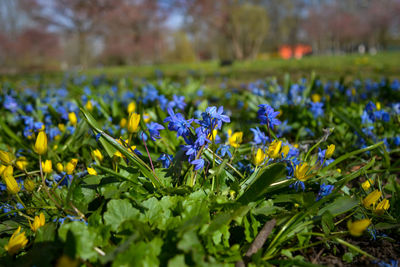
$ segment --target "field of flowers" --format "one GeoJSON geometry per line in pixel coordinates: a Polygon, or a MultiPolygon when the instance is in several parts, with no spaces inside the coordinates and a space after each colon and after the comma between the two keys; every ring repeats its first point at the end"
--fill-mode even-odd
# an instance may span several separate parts
{"type": "Polygon", "coordinates": [[[179,83],[164,79],[148,81],[129,78],[66,76],[60,81],[33,79],[2,80],[0,98],[0,199],[0,266],[166,266],[254,266],[273,265],[277,266],[356,265],[397,266],[400,255],[400,129],[400,82],[394,79],[338,81],[329,81],[312,76],[295,82],[287,76],[282,82],[272,79],[257,80],[232,89],[225,82],[217,86],[207,86],[199,79],[189,79],[179,83]]]}

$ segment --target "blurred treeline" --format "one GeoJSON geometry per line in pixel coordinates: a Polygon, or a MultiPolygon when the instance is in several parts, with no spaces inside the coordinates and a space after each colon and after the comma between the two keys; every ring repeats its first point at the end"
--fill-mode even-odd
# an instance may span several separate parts
{"type": "Polygon", "coordinates": [[[375,53],[382,50],[400,48],[400,0],[253,0],[249,1],[229,0],[24,0],[0,0],[0,72],[14,72],[31,70],[85,68],[94,66],[148,64],[171,62],[186,62],[215,59],[222,60],[238,60],[277,57],[279,49],[282,45],[294,46],[300,44],[311,45],[314,54],[366,52],[375,53]]]}

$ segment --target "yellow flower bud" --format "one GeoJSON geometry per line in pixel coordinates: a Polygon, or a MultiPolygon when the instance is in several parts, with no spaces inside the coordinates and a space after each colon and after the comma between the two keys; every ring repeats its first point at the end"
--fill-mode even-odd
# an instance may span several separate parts
{"type": "Polygon", "coordinates": [[[51,173],[53,171],[52,168],[52,164],[51,160],[47,160],[44,162],[42,162],[42,168],[44,173],[51,173]]]}
{"type": "Polygon", "coordinates": [[[331,158],[335,150],[335,146],[336,145],[332,144],[328,146],[326,151],[325,154],[325,158],[331,158]]]}
{"type": "Polygon", "coordinates": [[[41,214],[39,216],[35,216],[33,224],[32,225],[29,221],[31,229],[36,232],[40,227],[44,226],[45,222],[45,217],[43,213],[39,213],[41,214]]]}
{"type": "Polygon", "coordinates": [[[104,158],[101,152],[99,151],[101,150],[95,149],[97,150],[93,150],[91,154],[93,155],[91,156],[101,162],[103,159],[104,158]]]}
{"type": "Polygon", "coordinates": [[[286,158],[289,152],[290,152],[290,148],[287,144],[286,146],[283,146],[281,152],[281,153],[284,159],[285,158],[286,158]]]}
{"type": "Polygon", "coordinates": [[[38,135],[36,140],[35,147],[34,147],[37,154],[42,155],[46,153],[47,151],[47,136],[45,132],[44,131],[40,131],[38,135]]]}
{"type": "Polygon", "coordinates": [[[28,164],[28,160],[27,162],[26,157],[19,157],[16,162],[16,164],[15,162],[17,168],[22,171],[25,170],[28,164]]]}
{"type": "Polygon", "coordinates": [[[85,106],[87,110],[92,111],[93,109],[93,105],[91,101],[89,100],[88,100],[85,106]]]}
{"type": "Polygon", "coordinates": [[[376,102],[376,108],[378,111],[381,110],[381,103],[380,102],[376,102]]]}
{"type": "Polygon", "coordinates": [[[1,176],[6,168],[6,166],[2,165],[0,165],[0,174],[1,176]]]}
{"type": "Polygon", "coordinates": [[[280,154],[279,153],[282,145],[282,141],[274,140],[270,145],[268,149],[268,156],[271,158],[278,158],[280,154]]]}
{"type": "Polygon", "coordinates": [[[127,123],[127,122],[126,118],[122,118],[120,122],[120,126],[121,128],[125,128],[127,123]]]}
{"type": "Polygon", "coordinates": [[[376,189],[365,197],[362,202],[363,202],[364,207],[370,209],[372,204],[373,208],[374,207],[377,201],[378,201],[382,194],[379,190],[376,189]]]}
{"type": "Polygon", "coordinates": [[[2,176],[3,178],[7,176],[13,176],[13,168],[10,164],[9,166],[6,166],[2,172],[2,176]]]}
{"type": "Polygon", "coordinates": [[[374,213],[379,214],[377,215],[382,215],[385,211],[389,209],[390,205],[389,201],[387,200],[389,199],[384,199],[376,206],[376,210],[375,208],[374,213]]]}
{"type": "Polygon", "coordinates": [[[71,125],[75,126],[77,123],[77,118],[75,113],[73,112],[71,112],[68,114],[68,118],[71,124],[71,125]]]}
{"type": "Polygon", "coordinates": [[[218,130],[216,129],[214,129],[211,136],[211,134],[209,134],[208,139],[210,140],[214,140],[215,142],[216,138],[217,134],[218,134],[218,130]]]}
{"type": "Polygon", "coordinates": [[[363,219],[354,222],[348,221],[347,225],[348,227],[348,229],[351,235],[356,236],[361,236],[362,234],[367,228],[371,223],[371,220],[369,219],[363,219]]]}
{"type": "Polygon", "coordinates": [[[321,96],[318,94],[312,94],[311,96],[312,102],[316,103],[321,101],[321,96]]]}
{"type": "Polygon", "coordinates": [[[62,162],[61,164],[60,162],[56,164],[56,168],[58,172],[63,172],[64,168],[62,164],[62,162]]]}
{"type": "Polygon", "coordinates": [[[75,169],[76,165],[77,165],[78,159],[71,159],[71,161],[67,163],[66,168],[65,168],[68,175],[72,174],[75,169]]]}
{"type": "Polygon", "coordinates": [[[243,138],[243,132],[236,132],[232,134],[228,139],[229,144],[233,147],[236,148],[238,148],[242,142],[243,138]]]}
{"type": "Polygon", "coordinates": [[[58,124],[58,127],[61,132],[64,132],[66,128],[65,129],[65,124],[60,124],[62,123],[58,124]]]}
{"type": "Polygon", "coordinates": [[[335,170],[339,173],[341,173],[343,171],[339,168],[338,168],[335,170]]]}
{"type": "Polygon", "coordinates": [[[364,190],[367,191],[370,187],[370,186],[374,184],[374,181],[372,180],[366,180],[366,181],[361,184],[363,185],[361,185],[364,190]]]}
{"type": "Polygon", "coordinates": [[[134,113],[136,109],[136,105],[135,102],[130,102],[127,108],[128,114],[134,113]]]}
{"type": "Polygon", "coordinates": [[[87,167],[88,174],[93,175],[97,175],[97,171],[93,168],[89,167],[87,167]]]}
{"type": "Polygon", "coordinates": [[[6,184],[7,188],[8,191],[12,194],[17,194],[20,190],[20,188],[17,182],[13,176],[13,171],[12,166],[9,166],[4,170],[3,175],[3,179],[6,184]]]}
{"type": "Polygon", "coordinates": [[[35,183],[34,181],[30,179],[26,179],[24,182],[24,188],[29,192],[30,192],[34,191],[35,187],[35,183]]]}
{"type": "Polygon", "coordinates": [[[14,232],[9,241],[8,244],[4,247],[6,251],[7,251],[9,255],[13,255],[17,253],[17,252],[25,247],[28,242],[28,240],[25,235],[25,232],[20,233],[21,229],[20,225],[17,230],[14,232]]]}
{"type": "Polygon", "coordinates": [[[1,160],[3,164],[8,165],[12,164],[12,163],[14,159],[14,157],[12,153],[6,151],[0,150],[0,160],[1,160]]]}
{"type": "Polygon", "coordinates": [[[256,155],[254,159],[254,164],[257,166],[259,166],[264,160],[266,156],[263,150],[259,148],[257,151],[256,155]]]}
{"type": "Polygon", "coordinates": [[[132,113],[129,118],[127,126],[127,129],[129,133],[133,133],[137,131],[138,129],[139,124],[140,120],[140,114],[132,113]]]}

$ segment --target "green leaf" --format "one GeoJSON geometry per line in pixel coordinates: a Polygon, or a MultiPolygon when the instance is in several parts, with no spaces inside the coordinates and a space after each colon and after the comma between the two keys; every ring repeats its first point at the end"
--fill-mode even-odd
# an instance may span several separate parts
{"type": "Polygon", "coordinates": [[[328,235],[334,228],[333,217],[329,210],[328,210],[324,212],[322,216],[321,222],[324,233],[328,235]]]}
{"type": "Polygon", "coordinates": [[[61,240],[66,243],[66,249],[69,253],[68,254],[72,256],[79,257],[85,260],[96,258],[98,254],[95,249],[98,240],[96,231],[89,227],[82,222],[75,221],[70,223],[64,223],[60,228],[58,232],[61,240]]]}
{"type": "Polygon", "coordinates": [[[132,204],[126,199],[120,199],[116,200],[110,200],[107,205],[107,211],[103,214],[104,221],[106,225],[110,225],[112,230],[117,231],[119,226],[125,221],[131,219],[137,218],[139,214],[139,212],[137,209],[133,208],[132,204]]]}
{"type": "Polygon", "coordinates": [[[267,191],[269,186],[274,182],[281,178],[285,177],[286,172],[286,168],[284,164],[275,164],[270,167],[265,169],[255,180],[251,185],[247,187],[245,192],[241,195],[237,201],[242,204],[247,204],[255,201],[263,197],[267,191]]]}
{"type": "Polygon", "coordinates": [[[319,216],[323,215],[325,212],[329,212],[333,217],[335,217],[348,211],[359,205],[359,201],[352,198],[348,196],[343,196],[338,198],[333,202],[329,204],[323,208],[319,210],[318,215],[319,216]]]}
{"type": "Polygon", "coordinates": [[[161,238],[158,237],[146,243],[145,242],[133,243],[130,246],[126,251],[117,255],[114,262],[113,262],[112,266],[128,266],[126,267],[133,266],[141,266],[145,267],[150,266],[159,266],[160,264],[158,257],[159,253],[160,254],[163,243],[161,238]]]}

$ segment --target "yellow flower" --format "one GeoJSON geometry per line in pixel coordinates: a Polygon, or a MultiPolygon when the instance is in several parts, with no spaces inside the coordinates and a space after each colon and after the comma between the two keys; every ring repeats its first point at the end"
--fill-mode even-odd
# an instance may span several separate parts
{"type": "Polygon", "coordinates": [[[218,130],[216,129],[214,129],[212,133],[211,135],[211,132],[208,136],[208,139],[212,141],[213,139],[215,142],[216,135],[217,137],[218,130]]]}
{"type": "Polygon", "coordinates": [[[38,135],[36,140],[35,147],[34,147],[37,154],[42,155],[46,153],[47,151],[47,136],[45,132],[44,131],[40,131],[38,135]]]}
{"type": "Polygon", "coordinates": [[[390,205],[390,204],[387,198],[384,199],[377,205],[375,211],[374,209],[374,213],[379,214],[377,215],[382,215],[385,211],[389,209],[390,205]]]}
{"type": "Polygon", "coordinates": [[[367,191],[370,187],[370,186],[374,184],[374,181],[372,180],[366,180],[366,181],[361,184],[363,185],[361,185],[364,190],[367,191]]]}
{"type": "Polygon", "coordinates": [[[139,124],[140,120],[140,114],[134,113],[132,113],[129,118],[127,125],[127,129],[129,133],[133,133],[137,131],[138,129],[139,124]]]}
{"type": "Polygon", "coordinates": [[[132,113],[135,112],[136,108],[136,106],[135,102],[130,102],[128,105],[127,110],[129,115],[130,114],[132,113]]]}
{"type": "Polygon", "coordinates": [[[12,163],[14,159],[14,157],[12,153],[6,151],[0,150],[0,160],[1,160],[3,164],[8,165],[12,164],[12,163]]]}
{"type": "Polygon", "coordinates": [[[75,126],[77,123],[77,118],[75,113],[73,112],[71,112],[68,114],[68,118],[71,124],[71,125],[75,126]]]}
{"type": "Polygon", "coordinates": [[[268,156],[271,158],[277,158],[280,156],[280,152],[279,154],[282,145],[282,141],[280,141],[276,139],[270,145],[268,149],[268,156]]]}
{"type": "Polygon", "coordinates": [[[25,235],[25,232],[20,233],[21,227],[19,226],[17,230],[14,232],[9,241],[7,245],[5,245],[5,249],[8,253],[9,255],[13,255],[17,253],[20,250],[25,247],[28,242],[28,240],[25,235]]]}
{"type": "Polygon", "coordinates": [[[266,156],[263,150],[259,148],[257,151],[256,155],[254,159],[254,164],[257,166],[259,166],[264,160],[266,156]]]}
{"type": "Polygon", "coordinates": [[[312,102],[317,103],[315,102],[320,102],[321,100],[321,96],[318,94],[312,94],[311,96],[312,102]]]}
{"type": "Polygon", "coordinates": [[[294,144],[293,147],[298,148],[299,148],[299,145],[298,144],[294,144]]]}
{"type": "Polygon", "coordinates": [[[42,162],[42,168],[44,173],[50,173],[54,170],[52,168],[52,164],[51,160],[47,160],[44,162],[42,162]]]}
{"type": "Polygon", "coordinates": [[[381,110],[381,103],[380,102],[376,102],[376,107],[378,111],[381,110]]]}
{"type": "MultiPolygon", "coordinates": [[[[3,180],[5,181],[7,188],[8,191],[12,194],[17,194],[20,190],[20,188],[14,177],[12,175],[8,175],[4,176],[3,174],[3,180]]],[[[10,165],[9,167],[11,167],[10,165]]]]}
{"type": "Polygon", "coordinates": [[[243,132],[236,132],[232,134],[228,139],[229,144],[233,147],[236,148],[238,148],[242,142],[243,136],[243,132]]]}
{"type": "Polygon", "coordinates": [[[101,162],[103,159],[104,158],[101,152],[99,151],[101,150],[95,149],[97,150],[93,150],[91,154],[93,158],[94,158],[101,162]]]}
{"type": "Polygon", "coordinates": [[[364,198],[362,202],[363,202],[364,207],[369,209],[370,207],[371,209],[371,204],[374,207],[377,201],[378,201],[382,194],[379,190],[376,189],[364,198]]]}
{"type": "Polygon", "coordinates": [[[286,146],[283,146],[281,152],[281,153],[283,156],[283,158],[286,158],[290,150],[290,148],[287,144],[286,146]]]}
{"type": "Polygon", "coordinates": [[[45,222],[45,217],[43,213],[39,213],[41,214],[39,216],[35,216],[33,224],[32,225],[29,221],[31,229],[36,232],[40,227],[44,226],[45,222]]]}
{"type": "Polygon", "coordinates": [[[144,113],[143,116],[144,122],[147,123],[151,120],[150,115],[148,113],[144,113]]]}
{"type": "Polygon", "coordinates": [[[4,167],[2,172],[0,173],[2,173],[2,177],[5,178],[7,176],[13,176],[13,168],[10,164],[9,166],[6,166],[4,167]]]}
{"type": "Polygon", "coordinates": [[[295,167],[294,176],[299,180],[303,182],[310,178],[311,176],[310,172],[312,168],[307,165],[309,164],[305,163],[301,163],[295,167]]]}
{"type": "Polygon", "coordinates": [[[354,97],[356,94],[356,89],[354,88],[352,88],[351,93],[354,97]]]}
{"type": "Polygon", "coordinates": [[[331,158],[335,150],[335,146],[336,145],[332,144],[328,146],[326,151],[325,154],[325,158],[331,158]]]}
{"type": "Polygon", "coordinates": [[[66,128],[65,129],[65,124],[60,124],[62,123],[58,124],[58,127],[61,132],[64,132],[66,128]]]}
{"type": "Polygon", "coordinates": [[[121,128],[125,128],[127,123],[127,122],[126,118],[122,118],[120,122],[120,126],[121,128]]]}
{"type": "Polygon", "coordinates": [[[2,165],[0,165],[0,174],[1,176],[6,168],[6,166],[2,165]]]}
{"type": "Polygon", "coordinates": [[[348,229],[351,235],[356,236],[361,236],[362,234],[367,228],[371,223],[371,220],[369,219],[364,219],[353,222],[349,220],[347,224],[348,228],[348,229]]]}
{"type": "Polygon", "coordinates": [[[30,192],[34,191],[35,187],[35,183],[34,181],[30,179],[26,179],[24,182],[24,188],[29,192],[30,192]]]}
{"type": "Polygon", "coordinates": [[[56,168],[58,172],[63,172],[64,168],[62,162],[61,164],[60,162],[56,164],[56,168]]]}
{"type": "Polygon", "coordinates": [[[85,106],[87,110],[92,111],[93,109],[93,105],[91,101],[92,100],[88,100],[85,106]]]}
{"type": "Polygon", "coordinates": [[[16,164],[15,162],[17,168],[20,170],[23,170],[21,171],[25,170],[28,164],[28,160],[27,162],[26,157],[22,157],[24,156],[20,157],[19,157],[16,162],[16,164]]]}
{"type": "Polygon", "coordinates": [[[97,172],[94,168],[88,167],[87,166],[87,170],[90,175],[97,175],[97,172]]]}
{"type": "Polygon", "coordinates": [[[343,172],[342,171],[339,167],[336,171],[339,173],[343,172]]]}
{"type": "Polygon", "coordinates": [[[65,168],[68,175],[71,175],[75,169],[76,165],[77,165],[78,159],[71,159],[71,161],[67,163],[66,168],[65,168]]]}

